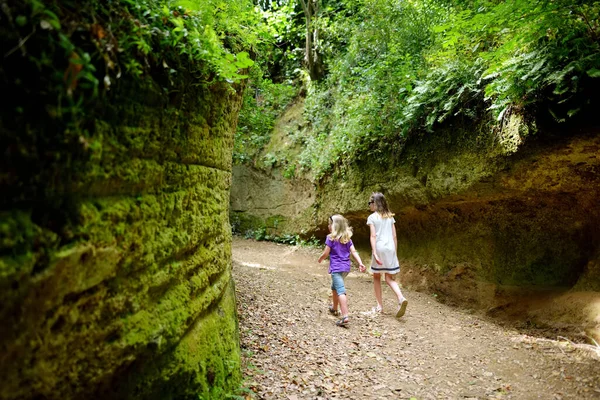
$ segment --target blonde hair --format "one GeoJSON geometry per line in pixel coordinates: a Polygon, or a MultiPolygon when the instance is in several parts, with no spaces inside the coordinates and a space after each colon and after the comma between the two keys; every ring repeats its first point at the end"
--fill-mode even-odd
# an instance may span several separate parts
{"type": "Polygon", "coordinates": [[[387,202],[383,194],[379,192],[375,192],[371,195],[370,199],[375,205],[375,210],[380,214],[382,218],[392,218],[395,214],[390,211],[388,207],[387,202]]]}
{"type": "Polygon", "coordinates": [[[352,228],[348,224],[348,222],[342,215],[336,214],[329,217],[329,223],[331,226],[331,233],[327,236],[333,241],[338,241],[343,244],[349,243],[351,237],[353,234],[352,228]]]}

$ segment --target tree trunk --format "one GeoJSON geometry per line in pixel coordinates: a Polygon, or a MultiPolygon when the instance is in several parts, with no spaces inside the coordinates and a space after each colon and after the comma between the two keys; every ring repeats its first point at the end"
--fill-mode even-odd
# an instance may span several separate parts
{"type": "Polygon", "coordinates": [[[323,73],[322,62],[317,49],[318,43],[318,29],[314,25],[314,21],[319,11],[319,0],[300,0],[305,16],[306,26],[305,58],[304,56],[305,65],[309,73],[311,80],[316,81],[321,79],[323,73]]]}

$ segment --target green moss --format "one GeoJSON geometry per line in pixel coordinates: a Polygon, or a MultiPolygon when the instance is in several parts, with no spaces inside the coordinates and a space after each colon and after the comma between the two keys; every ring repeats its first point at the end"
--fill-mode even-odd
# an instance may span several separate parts
{"type": "MultiPolygon", "coordinates": [[[[85,156],[65,170],[64,175],[36,177],[35,183],[57,201],[49,202],[45,195],[3,211],[0,217],[0,314],[8,328],[1,344],[6,351],[0,364],[0,379],[9,383],[0,389],[0,398],[19,393],[22,397],[99,398],[197,398],[198,393],[209,395],[236,387],[239,381],[239,353],[231,275],[231,235],[228,220],[228,192],[231,179],[231,149],[239,95],[216,82],[210,89],[192,84],[191,76],[181,73],[171,81],[186,97],[167,99],[160,77],[146,77],[135,81],[124,78],[86,111],[86,134],[74,141],[85,156]],[[195,346],[203,352],[186,355],[195,346]],[[114,383],[114,387],[102,387],[101,381],[114,383]],[[55,183],[69,182],[57,188],[55,183]]],[[[32,154],[53,155],[69,164],[71,147],[37,148],[35,140],[23,145],[32,154]]],[[[24,132],[15,130],[15,138],[24,132]]]]}
{"type": "Polygon", "coordinates": [[[267,217],[265,221],[265,225],[269,234],[277,234],[279,231],[280,226],[286,222],[286,218],[284,216],[280,215],[274,215],[267,217]]]}
{"type": "Polygon", "coordinates": [[[259,217],[242,212],[231,212],[230,217],[230,221],[232,228],[232,232],[239,234],[244,234],[255,231],[265,228],[265,221],[259,217]]]}
{"type": "MultiPolygon", "coordinates": [[[[124,380],[117,382],[115,390],[117,397],[135,391],[140,398],[161,400],[178,398],[211,399],[224,398],[227,393],[232,393],[241,379],[240,370],[240,353],[235,298],[233,283],[228,275],[218,296],[218,304],[208,308],[202,317],[193,322],[177,345],[151,364],[135,364],[132,368],[137,378],[134,382],[124,380]]],[[[160,341],[161,334],[168,333],[169,327],[176,330],[179,324],[174,321],[185,317],[185,308],[181,309],[175,305],[188,298],[184,292],[181,299],[171,298],[170,306],[165,303],[166,320],[171,320],[171,325],[167,322],[162,333],[148,331],[155,334],[151,351],[158,351],[164,343],[160,341]],[[184,312],[177,313],[178,309],[184,312]]],[[[165,325],[165,318],[161,322],[165,325]]],[[[141,319],[147,319],[147,315],[141,319]]]]}

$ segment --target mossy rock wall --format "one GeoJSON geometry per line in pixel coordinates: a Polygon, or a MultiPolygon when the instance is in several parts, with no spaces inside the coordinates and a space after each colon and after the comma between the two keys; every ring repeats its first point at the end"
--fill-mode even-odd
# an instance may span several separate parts
{"type": "MultiPolygon", "coordinates": [[[[12,167],[4,166],[0,184],[4,196],[0,218],[0,317],[4,326],[0,331],[0,399],[218,399],[235,390],[240,382],[240,356],[234,288],[231,273],[231,230],[229,222],[229,196],[233,139],[241,98],[241,89],[218,83],[198,84],[189,76],[179,72],[168,94],[163,83],[150,77],[125,77],[87,110],[86,133],[73,143],[47,148],[36,145],[52,127],[52,116],[27,112],[45,110],[34,97],[29,100],[33,106],[20,109],[22,120],[44,120],[46,124],[14,124],[15,110],[5,106],[0,123],[2,141],[8,143],[12,167]],[[46,156],[52,159],[46,164],[56,172],[54,179],[47,179],[49,170],[42,168],[46,156]]],[[[18,97],[19,88],[11,84],[21,69],[25,75],[19,80],[34,79],[26,61],[12,59],[3,66],[4,95],[18,97]]]]}

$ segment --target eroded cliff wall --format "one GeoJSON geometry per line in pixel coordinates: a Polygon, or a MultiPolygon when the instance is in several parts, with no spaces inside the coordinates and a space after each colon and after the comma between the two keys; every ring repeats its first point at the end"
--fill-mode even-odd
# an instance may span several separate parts
{"type": "Polygon", "coordinates": [[[356,239],[366,243],[368,231],[364,225],[368,212],[365,205],[370,193],[377,190],[385,193],[393,210],[397,213],[396,224],[399,240],[399,252],[405,261],[425,265],[443,275],[461,263],[470,262],[481,280],[507,285],[551,287],[570,287],[577,283],[588,263],[594,259],[599,247],[600,209],[596,201],[600,192],[600,136],[593,130],[578,135],[547,140],[532,138],[517,154],[507,155],[495,151],[494,147],[478,146],[466,136],[440,135],[422,141],[407,151],[407,161],[390,168],[380,168],[375,165],[357,166],[342,177],[328,177],[319,190],[320,211],[321,218],[335,211],[347,214],[356,228],[356,239]]]}
{"type": "MultiPolygon", "coordinates": [[[[0,399],[129,399],[220,398],[237,388],[240,378],[240,357],[234,287],[231,277],[229,203],[232,146],[242,90],[216,81],[200,84],[186,72],[172,73],[158,69],[155,74],[137,77],[125,74],[106,93],[96,96],[86,92],[82,103],[75,104],[67,97],[60,98],[49,83],[63,84],[63,75],[46,74],[50,68],[71,68],[63,53],[49,45],[48,37],[58,37],[49,27],[42,35],[39,26],[23,51],[17,51],[4,58],[2,70],[2,92],[9,105],[2,108],[0,127],[3,156],[0,189],[2,196],[0,219],[0,399]],[[79,126],[64,123],[60,115],[80,105],[79,126]],[[40,58],[45,54],[58,59],[46,68],[40,58]]],[[[2,30],[3,43],[18,43],[17,33],[2,30]]],[[[79,33],[86,41],[92,30],[79,33]]]]}

